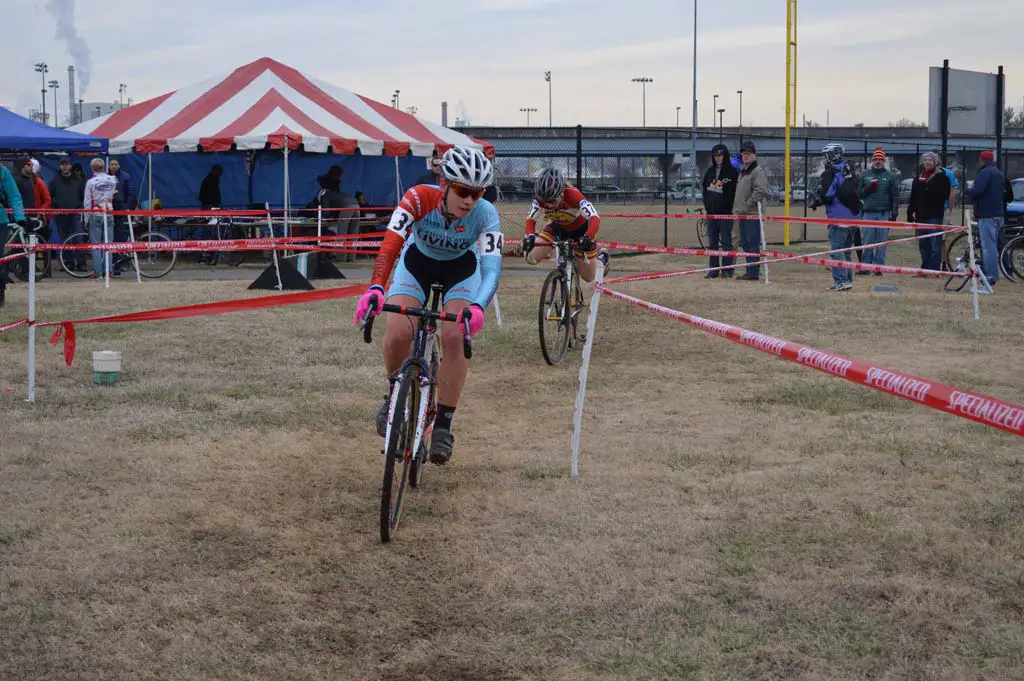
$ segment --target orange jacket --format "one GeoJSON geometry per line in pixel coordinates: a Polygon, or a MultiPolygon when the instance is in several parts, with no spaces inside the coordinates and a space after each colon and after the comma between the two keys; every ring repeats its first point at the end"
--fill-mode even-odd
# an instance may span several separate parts
{"type": "MultiPolygon", "coordinates": [[[[37,174],[34,178],[34,192],[36,208],[40,210],[46,210],[52,208],[52,199],[45,182],[37,174]]],[[[43,213],[38,216],[45,221],[46,217],[43,213]]]]}

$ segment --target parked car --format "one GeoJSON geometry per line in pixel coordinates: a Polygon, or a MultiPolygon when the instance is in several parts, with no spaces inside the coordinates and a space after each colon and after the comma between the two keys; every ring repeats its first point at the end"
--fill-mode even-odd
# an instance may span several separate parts
{"type": "Polygon", "coordinates": [[[700,189],[694,187],[688,182],[680,180],[673,183],[672,187],[669,192],[669,199],[675,201],[680,201],[688,203],[703,203],[703,197],[700,189]]]}
{"type": "Polygon", "coordinates": [[[1010,181],[1013,192],[1013,201],[1007,204],[1006,211],[1006,227],[1024,226],[1024,178],[1017,178],[1010,181]]]}
{"type": "Polygon", "coordinates": [[[910,196],[913,182],[913,178],[908,178],[901,181],[899,187],[899,203],[909,203],[910,196]]]}

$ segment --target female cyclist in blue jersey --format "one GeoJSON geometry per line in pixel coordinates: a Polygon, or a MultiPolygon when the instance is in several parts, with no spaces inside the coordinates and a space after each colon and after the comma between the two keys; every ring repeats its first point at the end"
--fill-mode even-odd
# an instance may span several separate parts
{"type": "MultiPolygon", "coordinates": [[[[503,240],[498,213],[490,202],[482,198],[484,190],[493,183],[493,166],[483,153],[473,148],[456,146],[443,154],[439,186],[417,185],[406,191],[392,217],[379,253],[374,264],[371,285],[358,302],[355,318],[357,325],[368,313],[378,315],[386,296],[387,303],[412,307],[424,305],[431,285],[436,282],[442,285],[444,312],[460,314],[468,305],[470,334],[475,335],[483,328],[486,308],[496,291],[501,270],[503,240]],[[394,276],[385,296],[385,286],[394,267],[394,276]]],[[[445,464],[451,458],[454,442],[451,425],[468,369],[468,362],[462,351],[462,324],[443,323],[441,333],[443,353],[438,375],[438,402],[429,455],[434,464],[445,464]]],[[[384,362],[389,384],[410,352],[414,331],[414,321],[405,315],[389,314],[384,339],[384,362]]],[[[389,398],[385,398],[376,420],[377,434],[385,436],[389,398]]]]}

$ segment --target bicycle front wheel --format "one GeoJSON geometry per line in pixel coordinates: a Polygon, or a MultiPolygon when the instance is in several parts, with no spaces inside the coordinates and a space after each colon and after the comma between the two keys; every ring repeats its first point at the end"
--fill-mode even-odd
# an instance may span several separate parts
{"type": "Polygon", "coordinates": [[[549,273],[544,282],[541,293],[538,314],[540,344],[544,360],[550,365],[554,365],[562,361],[568,348],[571,322],[566,281],[562,272],[556,269],[549,273]]]}
{"type": "Polygon", "coordinates": [[[1024,281],[1024,236],[1017,236],[1009,241],[1004,247],[1001,254],[1001,263],[1008,278],[1018,282],[1024,281]]]}
{"type": "Polygon", "coordinates": [[[697,238],[701,248],[707,248],[708,239],[707,222],[706,218],[701,218],[697,220],[696,226],[697,238]]]}
{"type": "MultiPolygon", "coordinates": [[[[8,266],[10,273],[22,282],[27,282],[29,278],[29,260],[26,256],[10,262],[8,266]]],[[[49,267],[51,255],[51,251],[37,251],[34,255],[36,261],[35,276],[35,281],[38,282],[46,275],[49,267]]],[[[8,243],[8,247],[15,245],[23,245],[26,243],[20,239],[15,239],[8,243]]],[[[15,249],[11,249],[9,254],[13,253],[15,249]]]]}
{"type": "MultiPolygon", "coordinates": [[[[141,276],[149,278],[159,278],[165,276],[174,268],[177,258],[177,252],[172,250],[156,250],[152,251],[140,251],[134,254],[128,254],[127,256],[138,270],[141,276]]],[[[137,242],[158,244],[171,242],[170,237],[158,232],[148,232],[139,236],[136,240],[137,242]]]]}
{"type": "MultiPolygon", "coordinates": [[[[60,264],[65,273],[74,278],[87,278],[93,274],[93,252],[88,250],[60,250],[59,255],[60,264]]],[[[72,235],[63,241],[63,245],[77,245],[89,243],[89,236],[87,232],[80,232],[72,235]]]]}
{"type": "Polygon", "coordinates": [[[393,415],[385,451],[385,465],[381,491],[379,523],[381,543],[389,543],[396,534],[401,517],[405,491],[414,462],[412,452],[415,437],[418,400],[419,370],[414,366],[408,366],[400,376],[394,390],[392,404],[393,415]]]}
{"type": "MultiPolygon", "coordinates": [[[[440,342],[435,339],[430,364],[430,385],[428,389],[428,400],[423,425],[427,426],[433,423],[437,410],[437,379],[442,350],[440,342]]],[[[417,453],[412,462],[409,475],[409,483],[412,488],[418,488],[422,481],[423,465],[427,458],[430,445],[430,435],[433,429],[424,427],[424,434],[417,453]]]]}
{"type": "MultiPolygon", "coordinates": [[[[970,257],[969,242],[967,238],[967,233],[957,235],[953,240],[948,243],[945,268],[949,271],[953,272],[960,271],[966,271],[970,265],[970,257]]],[[[980,267],[982,256],[980,242],[975,242],[975,258],[980,267]]]]}

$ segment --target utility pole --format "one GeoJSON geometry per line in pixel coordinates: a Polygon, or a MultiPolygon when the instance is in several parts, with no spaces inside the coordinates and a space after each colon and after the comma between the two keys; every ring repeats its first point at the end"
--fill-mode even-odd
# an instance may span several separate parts
{"type": "Polygon", "coordinates": [[[53,93],[54,106],[53,109],[54,123],[54,127],[59,127],[59,123],[57,111],[57,90],[59,87],[59,82],[56,80],[51,80],[47,83],[51,89],[53,93]]]}
{"type": "Polygon", "coordinates": [[[553,127],[552,106],[552,73],[550,70],[544,72],[545,81],[548,83],[549,95],[549,128],[553,127]]]}
{"type": "Polygon", "coordinates": [[[739,96],[739,138],[740,144],[742,144],[743,138],[743,125],[742,110],[743,96],[743,92],[741,89],[736,91],[739,96]]]}
{"type": "Polygon", "coordinates": [[[680,125],[680,114],[681,106],[676,106],[676,127],[678,128],[680,125]]]}
{"type": "Polygon", "coordinates": [[[643,112],[642,123],[643,127],[646,127],[646,85],[653,82],[654,78],[643,76],[645,77],[637,77],[632,79],[632,82],[641,84],[642,90],[642,102],[643,112]]]}
{"type": "Polygon", "coordinates": [[[531,126],[530,125],[530,113],[539,111],[537,108],[531,107],[524,107],[519,110],[526,113],[526,117],[527,127],[531,126]]]}
{"type": "Polygon", "coordinates": [[[119,86],[119,110],[122,109],[124,105],[123,100],[123,96],[127,89],[127,85],[122,82],[119,86]]]}
{"type": "Polygon", "coordinates": [[[724,108],[719,108],[717,111],[719,115],[719,142],[722,143],[723,141],[723,116],[726,109],[724,108]]]}
{"type": "Polygon", "coordinates": [[[691,155],[690,153],[692,180],[692,186],[695,192],[697,184],[697,161],[696,157],[697,137],[698,112],[697,91],[697,0],[693,0],[694,19],[693,28],[693,65],[692,84],[693,90],[691,144],[691,155]]]}
{"type": "Polygon", "coordinates": [[[41,122],[45,125],[47,120],[46,111],[46,106],[45,95],[47,91],[46,84],[46,75],[48,72],[48,65],[44,62],[39,62],[34,65],[35,72],[40,73],[41,77],[42,87],[41,91],[42,95],[41,122]]]}

